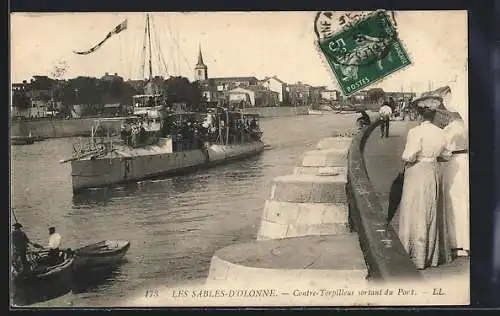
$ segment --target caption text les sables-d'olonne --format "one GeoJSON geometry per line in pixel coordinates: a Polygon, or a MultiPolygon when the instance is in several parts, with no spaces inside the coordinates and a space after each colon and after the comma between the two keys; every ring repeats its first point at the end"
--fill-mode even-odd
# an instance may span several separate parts
{"type": "MultiPolygon", "coordinates": [[[[362,289],[358,290],[348,289],[326,289],[306,290],[296,289],[286,292],[275,289],[202,289],[194,290],[182,289],[170,290],[171,297],[176,298],[215,298],[248,297],[274,297],[286,295],[290,295],[296,297],[328,297],[351,296],[357,295],[360,296],[410,296],[419,294],[416,289],[408,288],[380,288],[378,289],[362,289]]],[[[162,291],[158,289],[148,289],[145,293],[146,298],[160,297],[162,291]]],[[[433,296],[438,295],[446,295],[445,291],[441,288],[433,288],[430,292],[433,296]]],[[[427,292],[421,294],[430,294],[427,292]]]]}

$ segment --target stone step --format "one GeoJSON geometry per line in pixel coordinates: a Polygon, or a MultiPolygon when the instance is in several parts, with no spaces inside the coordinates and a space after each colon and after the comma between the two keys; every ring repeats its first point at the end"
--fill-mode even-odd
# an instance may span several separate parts
{"type": "Polygon", "coordinates": [[[305,153],[302,162],[302,166],[307,167],[333,167],[338,166],[343,167],[347,166],[347,162],[348,152],[349,147],[348,146],[344,147],[316,150],[312,150],[305,153]]]}
{"type": "Polygon", "coordinates": [[[275,284],[282,286],[287,284],[304,285],[319,287],[340,287],[355,284],[366,284],[367,269],[356,233],[346,235],[322,236],[312,236],[249,242],[232,245],[216,251],[212,258],[209,274],[207,280],[206,285],[221,284],[243,288],[249,288],[254,286],[275,284]]]}
{"type": "Polygon", "coordinates": [[[348,168],[346,167],[295,167],[293,173],[297,175],[324,175],[324,176],[341,174],[343,173],[347,174],[348,168]]]}
{"type": "Polygon", "coordinates": [[[276,238],[284,238],[313,235],[327,235],[344,234],[350,232],[348,218],[348,205],[340,203],[295,203],[266,200],[263,213],[261,220],[261,225],[257,235],[257,240],[264,240],[276,238]]]}
{"type": "Polygon", "coordinates": [[[317,145],[317,149],[325,149],[343,147],[349,147],[351,143],[353,138],[351,137],[329,137],[320,141],[317,145]]]}
{"type": "Polygon", "coordinates": [[[292,175],[282,176],[274,178],[274,183],[269,198],[271,200],[286,202],[307,203],[347,203],[346,187],[347,179],[347,175],[344,173],[334,176],[306,175],[292,175]]]}

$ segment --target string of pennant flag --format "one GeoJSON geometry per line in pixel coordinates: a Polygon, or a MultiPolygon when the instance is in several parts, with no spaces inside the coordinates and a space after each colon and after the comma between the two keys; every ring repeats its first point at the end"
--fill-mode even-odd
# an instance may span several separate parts
{"type": "Polygon", "coordinates": [[[126,18],[123,22],[118,25],[111,31],[107,34],[105,38],[93,47],[86,51],[74,51],[75,54],[84,55],[86,55],[94,52],[98,49],[109,39],[114,35],[118,34],[123,31],[127,29],[127,20],[126,18]]]}

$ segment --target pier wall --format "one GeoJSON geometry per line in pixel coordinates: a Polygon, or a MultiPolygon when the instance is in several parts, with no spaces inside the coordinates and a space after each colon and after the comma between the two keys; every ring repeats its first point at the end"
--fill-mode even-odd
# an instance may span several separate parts
{"type": "Polygon", "coordinates": [[[305,106],[299,107],[266,107],[246,108],[244,113],[255,114],[259,114],[262,118],[281,117],[300,115],[308,115],[309,107],[305,106]]]}
{"type": "MultiPolygon", "coordinates": [[[[13,121],[11,124],[11,136],[26,136],[31,132],[32,136],[38,137],[43,139],[48,138],[56,138],[82,136],[89,136],[91,132],[91,126],[96,118],[82,118],[78,119],[71,119],[65,120],[57,119],[48,119],[27,121],[13,121]]],[[[111,127],[113,128],[119,129],[122,121],[114,121],[107,124],[116,125],[111,127]]]]}
{"type": "MultiPolygon", "coordinates": [[[[11,136],[27,136],[31,132],[33,136],[44,139],[47,138],[56,138],[82,136],[89,136],[91,132],[91,125],[96,118],[80,118],[76,119],[69,119],[65,120],[61,119],[46,119],[34,120],[12,121],[11,124],[11,136]]],[[[308,115],[308,107],[263,107],[261,108],[251,108],[245,109],[246,113],[257,114],[264,118],[293,116],[298,115],[308,115]]],[[[119,121],[106,123],[113,125],[112,128],[117,130],[120,128],[121,122],[119,121]]]]}
{"type": "Polygon", "coordinates": [[[328,283],[343,284],[349,286],[379,282],[393,282],[423,279],[406,252],[392,226],[386,224],[385,213],[367,173],[363,155],[366,140],[380,123],[377,119],[373,124],[355,134],[351,131],[321,140],[315,149],[305,153],[301,164],[294,169],[292,174],[275,178],[270,194],[264,204],[260,227],[255,241],[233,245],[216,251],[213,256],[206,284],[235,284],[245,286],[263,284],[277,278],[281,284],[306,283],[310,286],[320,286],[328,283]]]}
{"type": "Polygon", "coordinates": [[[370,280],[397,281],[401,279],[421,279],[420,274],[406,252],[392,226],[386,224],[386,218],[380,202],[367,173],[363,155],[364,148],[367,140],[375,128],[379,126],[381,122],[377,120],[354,138],[349,150],[348,165],[348,182],[347,187],[351,220],[358,235],[368,269],[370,280]]]}
{"type": "Polygon", "coordinates": [[[317,144],[317,148],[304,154],[301,164],[294,169],[292,174],[275,178],[271,191],[264,205],[260,227],[255,241],[230,246],[215,252],[212,259],[210,270],[206,283],[211,285],[220,282],[245,286],[262,284],[276,279],[281,284],[306,284],[310,286],[327,286],[333,282],[337,285],[365,284],[368,273],[358,236],[351,225],[349,213],[349,203],[347,191],[348,173],[348,152],[353,138],[357,131],[348,131],[322,140],[317,144]]]}

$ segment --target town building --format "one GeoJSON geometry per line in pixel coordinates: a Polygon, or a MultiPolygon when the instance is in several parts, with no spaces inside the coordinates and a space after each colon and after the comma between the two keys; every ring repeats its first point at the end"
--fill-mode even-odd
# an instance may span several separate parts
{"type": "Polygon", "coordinates": [[[259,83],[267,89],[274,92],[278,93],[278,97],[279,103],[280,105],[287,104],[290,102],[287,90],[287,84],[281,80],[276,76],[271,76],[273,77],[266,77],[259,83]]]}
{"type": "Polygon", "coordinates": [[[104,76],[101,77],[102,82],[103,81],[106,81],[110,82],[117,81],[123,82],[124,81],[123,78],[116,73],[113,74],[115,75],[110,75],[107,71],[104,76]]]}
{"type": "Polygon", "coordinates": [[[340,101],[341,99],[341,95],[339,91],[337,90],[332,90],[326,89],[322,91],[321,92],[321,97],[323,100],[330,101],[340,101]]]}
{"type": "MultiPolygon", "coordinates": [[[[255,77],[251,76],[239,77],[228,77],[208,78],[208,66],[204,63],[201,49],[200,47],[197,62],[194,68],[195,74],[195,79],[198,83],[204,99],[209,102],[228,102],[230,99],[230,91],[240,87],[245,88],[251,87],[259,85],[259,80],[255,77]]],[[[249,88],[253,91],[262,90],[259,88],[249,88]]],[[[233,98],[239,98],[233,94],[233,98]]],[[[255,93],[259,94],[262,92],[257,92],[255,93]]]]}
{"type": "Polygon", "coordinates": [[[389,99],[391,96],[395,101],[399,101],[403,99],[407,100],[411,98],[415,98],[416,97],[416,93],[412,92],[385,92],[386,99],[389,99]]]}
{"type": "Polygon", "coordinates": [[[50,117],[56,115],[58,109],[62,108],[62,101],[56,99],[54,93],[54,88],[60,84],[64,84],[64,80],[56,80],[52,79],[47,76],[33,76],[29,83],[25,80],[21,83],[12,83],[12,93],[11,116],[21,118],[37,118],[50,117]],[[21,102],[25,104],[14,104],[17,102],[21,102]]]}
{"type": "Polygon", "coordinates": [[[238,87],[246,87],[258,85],[259,81],[256,77],[221,77],[217,78],[209,78],[215,84],[216,90],[220,92],[233,90],[238,87]]]}
{"type": "Polygon", "coordinates": [[[311,86],[310,89],[310,103],[312,107],[318,107],[321,101],[322,97],[322,92],[326,90],[326,86],[311,86]]]}
{"type": "Polygon", "coordinates": [[[195,81],[204,81],[208,79],[208,67],[204,63],[201,50],[201,47],[199,47],[198,61],[195,67],[195,76],[194,74],[195,81]]]}
{"type": "Polygon", "coordinates": [[[299,81],[300,82],[298,82],[294,84],[289,84],[287,87],[287,91],[289,95],[291,104],[295,106],[305,106],[309,104],[311,100],[311,86],[307,84],[305,84],[299,81]]]}
{"type": "Polygon", "coordinates": [[[229,99],[229,103],[241,107],[245,106],[258,107],[274,107],[279,105],[279,96],[277,92],[271,91],[261,86],[252,85],[245,87],[239,87],[229,91],[228,93],[229,99]]]}
{"type": "Polygon", "coordinates": [[[355,103],[361,103],[367,100],[368,94],[368,92],[364,90],[354,93],[351,97],[353,101],[354,100],[355,103]]]}

